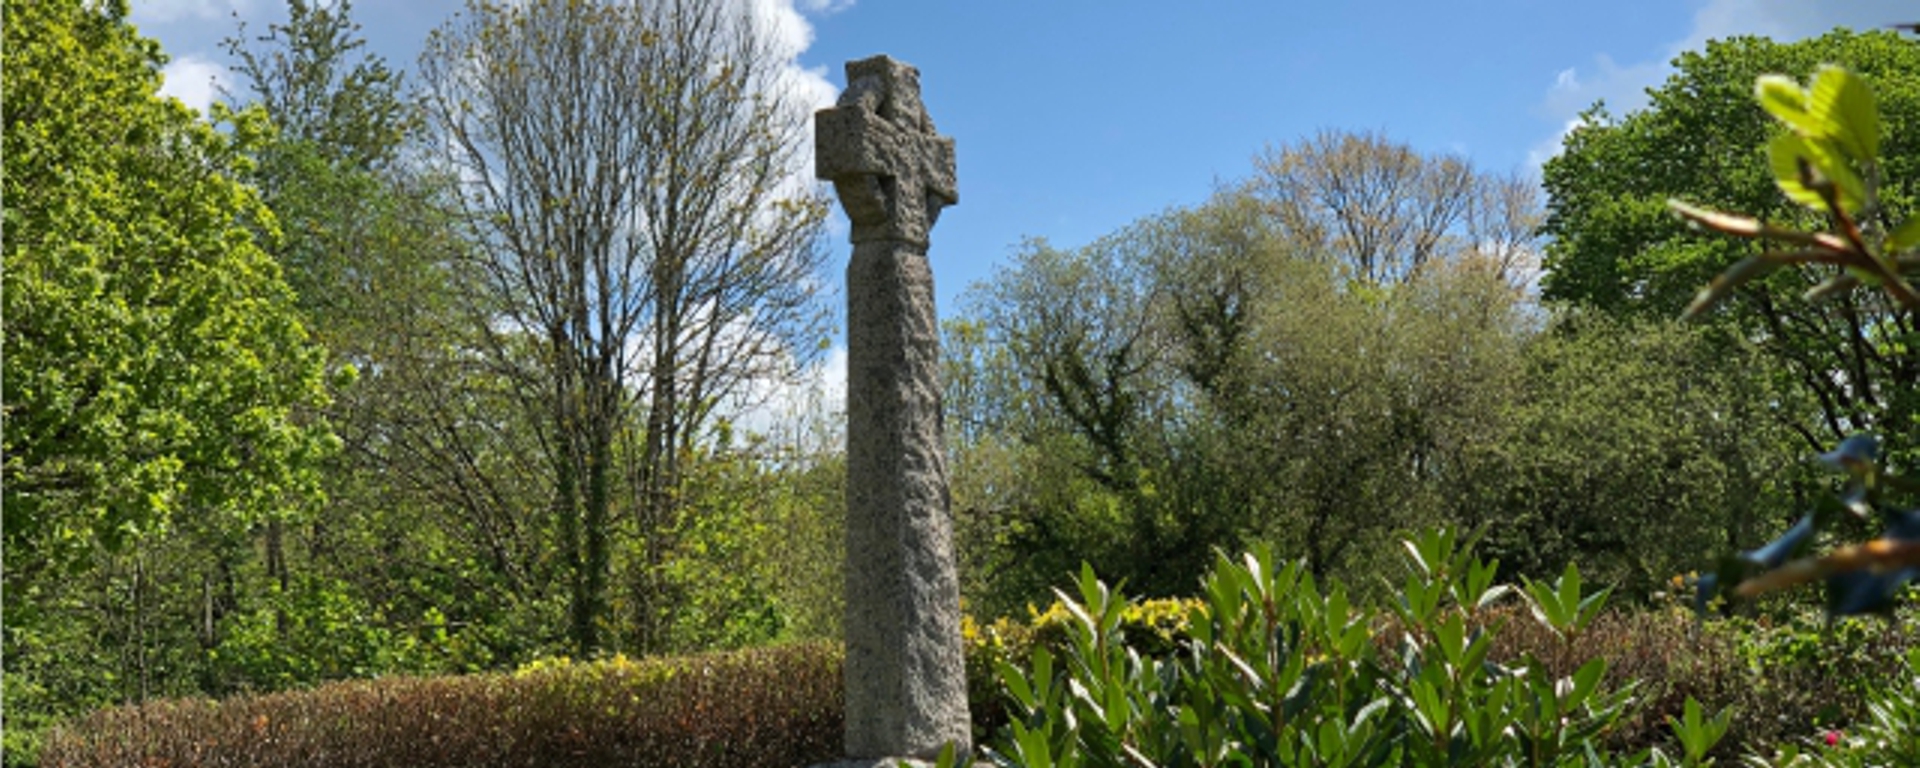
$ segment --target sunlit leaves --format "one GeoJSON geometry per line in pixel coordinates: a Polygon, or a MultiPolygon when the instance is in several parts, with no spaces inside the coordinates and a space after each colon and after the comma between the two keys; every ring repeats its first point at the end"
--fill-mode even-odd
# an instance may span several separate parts
{"type": "Polygon", "coordinates": [[[1814,130],[1820,124],[1807,114],[1807,95],[1804,89],[1790,78],[1779,75],[1765,75],[1756,80],[1756,95],[1763,108],[1780,120],[1803,130],[1814,130]]]}
{"type": "Polygon", "coordinates": [[[1809,135],[1835,142],[1856,161],[1871,162],[1879,156],[1881,124],[1877,105],[1872,92],[1864,80],[1846,68],[1829,65],[1821,68],[1814,77],[1808,101],[1808,114],[1826,130],[1806,131],[1809,135]]]}
{"type": "MultiPolygon", "coordinates": [[[[319,495],[317,467],[335,445],[326,426],[296,414],[325,400],[320,351],[309,339],[277,266],[255,240],[276,237],[276,221],[239,177],[268,129],[260,112],[212,110],[224,127],[206,124],[181,103],[158,95],[161,54],[125,20],[126,4],[67,0],[5,2],[4,238],[4,486],[8,760],[50,707],[85,708],[112,696],[145,695],[147,684],[172,687],[206,659],[198,637],[171,646],[191,656],[164,654],[153,638],[188,623],[153,621],[161,609],[141,604],[185,582],[176,575],[206,567],[208,550],[243,540],[250,527],[308,510],[319,495]],[[193,561],[157,576],[146,569],[190,540],[201,544],[193,561]],[[137,636],[118,632],[128,603],[148,608],[137,636]],[[46,699],[17,700],[15,692],[55,681],[71,686],[46,699]],[[114,689],[113,674],[138,669],[140,688],[114,689]]],[[[201,617],[204,606],[167,613],[201,617]]]]}
{"type": "Polygon", "coordinates": [[[325,429],[293,423],[289,408],[322,399],[318,350],[309,343],[276,267],[257,247],[246,223],[271,231],[273,219],[233,177],[243,150],[263,133],[258,113],[236,114],[230,135],[198,121],[177,102],[157,97],[156,50],[114,15],[66,3],[8,3],[6,58],[9,100],[45,108],[8,111],[6,125],[6,266],[7,536],[11,545],[78,528],[110,547],[166,527],[169,517],[192,507],[247,521],[296,505],[315,489],[311,463],[326,449],[325,429]]]}
{"type": "Polygon", "coordinates": [[[1836,187],[1842,208],[1855,214],[1870,202],[1870,191],[1862,179],[1862,171],[1871,176],[1878,152],[1880,123],[1873,95],[1863,79],[1842,67],[1824,66],[1815,73],[1810,87],[1803,89],[1789,79],[1775,75],[1760,77],[1755,90],[1761,106],[1790,129],[1773,137],[1768,146],[1768,157],[1777,183],[1790,198],[1810,208],[1826,210],[1833,192],[1821,188],[1829,182],[1836,187]]]}
{"type": "Polygon", "coordinates": [[[1832,144],[1795,133],[1780,133],[1768,143],[1769,164],[1782,191],[1795,201],[1810,208],[1827,211],[1829,197],[1837,196],[1841,206],[1847,211],[1858,211],[1866,201],[1864,185],[1844,157],[1837,152],[1832,144]]]}

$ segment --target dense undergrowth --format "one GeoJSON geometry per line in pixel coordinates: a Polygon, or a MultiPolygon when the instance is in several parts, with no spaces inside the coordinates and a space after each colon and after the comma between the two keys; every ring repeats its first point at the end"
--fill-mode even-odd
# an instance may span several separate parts
{"type": "MultiPolygon", "coordinates": [[[[1342,585],[1317,585],[1301,568],[1260,552],[1219,562],[1198,599],[1130,601],[1085,572],[1076,591],[1022,622],[965,623],[977,742],[1007,765],[1124,765],[1130,750],[1153,765],[1214,765],[1245,755],[1255,764],[1454,765],[1517,764],[1646,764],[1666,754],[1683,763],[1689,748],[1671,723],[1686,719],[1690,699],[1702,730],[1719,718],[1725,735],[1698,757],[1806,760],[1805,750],[1829,758],[1862,749],[1875,719],[1909,724],[1914,709],[1885,703],[1913,691],[1907,676],[1889,676],[1917,646],[1911,619],[1852,619],[1826,625],[1816,612],[1793,609],[1704,622],[1681,607],[1609,607],[1570,570],[1557,581],[1507,587],[1491,583],[1492,569],[1448,534],[1429,534],[1408,545],[1409,573],[1385,608],[1348,605],[1342,585]]],[[[325,766],[808,765],[837,756],[842,725],[839,650],[828,643],[666,659],[538,662],[511,674],[361,681],[223,701],[164,701],[103,711],[53,731],[40,758],[45,766],[325,766]]]]}

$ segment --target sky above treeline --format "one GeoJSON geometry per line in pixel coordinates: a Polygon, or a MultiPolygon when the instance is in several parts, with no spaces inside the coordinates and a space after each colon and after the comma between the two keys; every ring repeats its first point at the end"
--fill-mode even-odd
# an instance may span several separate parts
{"type": "MultiPolygon", "coordinates": [[[[1841,26],[1865,30],[1920,19],[1920,6],[1908,0],[1373,0],[1365,2],[1246,0],[1156,3],[1119,0],[714,0],[740,3],[777,26],[810,101],[828,107],[844,83],[843,62],[883,52],[920,68],[925,103],[939,131],[957,140],[959,204],[942,214],[930,246],[942,317],[954,315],[964,288],[991,275],[1026,237],[1044,237],[1057,246],[1077,246],[1170,207],[1200,204],[1220,184],[1248,176],[1255,153],[1329,129],[1376,132],[1426,153],[1460,154],[1484,171],[1535,173],[1583,109],[1603,99],[1615,115],[1645,105],[1644,90],[1666,79],[1676,54],[1740,33],[1799,40],[1841,26]]],[[[133,0],[134,22],[170,54],[166,90],[197,107],[217,97],[216,85],[243,92],[219,43],[244,20],[253,34],[285,17],[284,0],[133,0]]],[[[426,35],[462,9],[462,0],[357,0],[352,8],[372,51],[410,74],[426,35]]],[[[836,211],[834,272],[851,251],[836,211]]]]}

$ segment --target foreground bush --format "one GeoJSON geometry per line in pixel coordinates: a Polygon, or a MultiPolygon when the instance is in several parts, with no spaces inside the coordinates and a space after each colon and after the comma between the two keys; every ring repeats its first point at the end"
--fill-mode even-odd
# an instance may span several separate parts
{"type": "Polygon", "coordinates": [[[1571,566],[1558,580],[1517,590],[1492,583],[1495,566],[1472,558],[1466,545],[1445,532],[1423,536],[1406,547],[1412,569],[1387,616],[1355,608],[1337,583],[1323,591],[1300,564],[1278,563],[1269,551],[1257,550],[1238,562],[1222,557],[1203,585],[1203,601],[1188,612],[1180,646],[1160,656],[1130,648],[1122,628],[1130,603],[1085,571],[1076,598],[1061,594],[1061,603],[1072,617],[1066,653],[1059,658],[1043,644],[1034,645],[1030,664],[999,663],[1000,678],[1014,701],[1013,720],[988,751],[993,763],[1010,766],[1409,765],[1554,765],[1587,761],[1698,764],[1729,727],[1727,715],[1709,717],[1692,701],[1674,722],[1677,759],[1655,750],[1613,757],[1603,737],[1622,723],[1635,687],[1607,685],[1607,662],[1591,657],[1564,675],[1556,670],[1581,654],[1607,593],[1587,593],[1571,566]],[[1494,637],[1512,617],[1496,609],[1519,591],[1528,617],[1552,636],[1547,648],[1504,663],[1493,660],[1494,637]]]}
{"type": "Polygon", "coordinates": [[[51,733],[40,756],[42,766],[282,766],[396,768],[507,766],[762,766],[805,765],[832,759],[840,752],[843,724],[840,650],[832,645],[810,644],[668,659],[582,663],[548,662],[511,674],[432,678],[398,678],[330,684],[313,690],[232,699],[164,701],[107,710],[51,733]]]}
{"type": "MultiPolygon", "coordinates": [[[[1678,749],[1670,720],[1684,718],[1687,699],[1699,701],[1706,711],[1730,713],[1730,728],[1712,754],[1721,758],[1772,753],[1787,745],[1816,742],[1826,733],[1849,732],[1874,715],[1869,707],[1885,682],[1885,672],[1920,645],[1920,627],[1912,620],[1851,619],[1830,623],[1816,609],[1785,606],[1758,617],[1705,621],[1681,604],[1597,610],[1573,644],[1534,617],[1525,601],[1507,597],[1476,609],[1466,627],[1491,639],[1487,661],[1510,669],[1526,666],[1530,658],[1555,679],[1566,678],[1597,658],[1605,663],[1604,688],[1634,690],[1634,704],[1598,739],[1601,748],[1619,755],[1641,754],[1651,748],[1678,749]]],[[[1028,669],[1035,646],[1046,648],[1055,662],[1070,654],[1076,620],[1063,599],[1019,622],[1004,618],[990,623],[966,622],[969,684],[977,744],[1008,725],[1008,699],[993,669],[1001,662],[1028,669]]],[[[1142,658],[1171,660],[1192,637],[1188,619],[1203,600],[1126,600],[1111,635],[1142,658]]],[[[1399,617],[1390,613],[1375,613],[1367,623],[1377,652],[1391,656],[1404,634],[1399,617]]]]}

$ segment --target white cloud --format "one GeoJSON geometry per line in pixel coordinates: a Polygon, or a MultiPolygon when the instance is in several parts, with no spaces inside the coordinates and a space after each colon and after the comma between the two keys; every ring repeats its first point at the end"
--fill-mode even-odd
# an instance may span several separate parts
{"type": "Polygon", "coordinates": [[[776,383],[764,380],[754,383],[748,392],[724,409],[736,428],[743,432],[767,436],[776,443],[795,447],[827,436],[819,434],[823,429],[830,435],[838,435],[843,428],[846,398],[848,351],[844,345],[837,345],[801,371],[796,382],[776,383]]]}
{"type": "Polygon", "coordinates": [[[807,68],[800,65],[797,59],[814,43],[813,27],[795,4],[800,3],[810,8],[822,5],[826,0],[740,0],[746,4],[760,32],[769,36],[776,56],[781,60],[783,70],[781,79],[801,103],[810,109],[832,106],[838,90],[828,81],[824,67],[807,68]]]}
{"type": "MultiPolygon", "coordinates": [[[[814,149],[811,116],[814,111],[833,106],[840,91],[829,81],[825,66],[805,67],[798,60],[814,41],[814,30],[803,11],[815,13],[832,13],[852,5],[852,0],[739,0],[748,9],[758,31],[769,38],[773,52],[782,64],[773,86],[790,96],[807,121],[794,157],[794,167],[775,193],[782,198],[804,197],[822,188],[823,183],[816,180],[813,174],[814,149]]],[[[833,212],[827,219],[827,236],[832,243],[845,243],[849,230],[843,216],[833,212]]]]}
{"type": "Polygon", "coordinates": [[[1585,125],[1586,121],[1577,116],[1565,121],[1558,133],[1539,142],[1529,149],[1527,156],[1527,167],[1537,169],[1543,166],[1545,162],[1555,156],[1561,151],[1565,138],[1575,130],[1585,125]]]}
{"type": "Polygon", "coordinates": [[[798,7],[806,13],[822,15],[828,15],[840,12],[854,5],[855,0],[798,0],[798,7]]]}
{"type": "Polygon", "coordinates": [[[245,14],[252,4],[252,0],[135,0],[132,4],[132,14],[134,21],[142,23],[167,23],[188,19],[213,20],[225,20],[233,13],[245,14]]]}
{"type": "Polygon", "coordinates": [[[1647,105],[1646,90],[1662,83],[1673,71],[1669,61],[1684,51],[1704,49],[1706,42],[1738,35],[1759,35],[1786,42],[1816,36],[1840,26],[1864,30],[1920,19],[1920,13],[1910,0],[1834,0],[1826,3],[1807,0],[1707,0],[1698,4],[1689,32],[1669,45],[1661,58],[1622,66],[1606,55],[1597,56],[1588,69],[1566,68],[1557,73],[1543,101],[1541,112],[1563,127],[1557,135],[1543,139],[1529,154],[1529,162],[1538,165],[1559,152],[1564,138],[1578,123],[1578,114],[1597,101],[1604,100],[1610,113],[1618,116],[1647,105]]]}
{"type": "Polygon", "coordinates": [[[205,115],[223,87],[231,85],[230,74],[225,67],[210,60],[195,55],[185,55],[173,59],[162,69],[163,83],[160,89],[161,95],[174,97],[205,115]]]}
{"type": "Polygon", "coordinates": [[[1807,0],[1709,0],[1695,13],[1693,30],[1687,38],[1675,46],[1674,52],[1703,48],[1707,40],[1745,34],[1766,36],[1778,40],[1796,40],[1821,34],[1835,27],[1844,26],[1862,30],[1880,28],[1893,23],[1914,21],[1918,12],[1911,0],[1830,0],[1826,2],[1811,2],[1807,0]]]}

